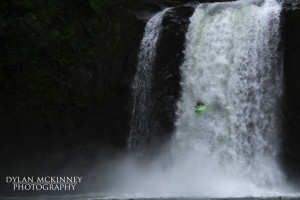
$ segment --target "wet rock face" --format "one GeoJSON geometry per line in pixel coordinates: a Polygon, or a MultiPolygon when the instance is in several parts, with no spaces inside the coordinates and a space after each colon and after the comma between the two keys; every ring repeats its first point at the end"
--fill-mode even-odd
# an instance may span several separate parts
{"type": "Polygon", "coordinates": [[[284,113],[284,127],[282,140],[283,140],[282,152],[283,164],[287,170],[289,179],[297,180],[296,179],[300,180],[300,36],[300,6],[299,2],[295,1],[286,1],[282,15],[283,17],[283,27],[284,59],[284,69],[285,91],[283,107],[284,113]]]}
{"type": "Polygon", "coordinates": [[[297,0],[285,0],[283,5],[284,9],[284,13],[285,12],[293,10],[296,11],[294,10],[299,10],[300,6],[300,2],[297,0]]]}
{"type": "Polygon", "coordinates": [[[180,67],[183,61],[184,55],[183,53],[185,41],[185,34],[189,25],[189,19],[195,9],[189,6],[180,6],[172,9],[166,13],[162,23],[162,28],[160,37],[157,48],[156,60],[153,69],[153,79],[152,94],[154,106],[151,116],[152,118],[152,135],[161,142],[168,138],[168,136],[173,132],[175,120],[176,103],[180,96],[180,67]]]}

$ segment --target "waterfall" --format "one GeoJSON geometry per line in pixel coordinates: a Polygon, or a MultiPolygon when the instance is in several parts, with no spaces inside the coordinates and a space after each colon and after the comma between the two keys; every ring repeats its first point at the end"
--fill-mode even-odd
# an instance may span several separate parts
{"type": "MultiPolygon", "coordinates": [[[[282,56],[279,48],[280,42],[280,34],[279,30],[281,6],[276,0],[247,0],[243,1],[199,4],[192,15],[186,37],[183,63],[180,68],[181,72],[181,98],[177,104],[176,119],[175,123],[176,129],[171,141],[162,148],[163,153],[152,157],[150,161],[145,158],[146,162],[135,161],[135,154],[121,162],[113,172],[114,177],[114,189],[121,194],[129,194],[135,197],[192,197],[201,198],[275,196],[284,194],[291,189],[286,183],[277,161],[277,155],[280,147],[279,136],[281,125],[281,98],[283,91],[283,81],[282,56]],[[203,101],[207,106],[207,110],[200,114],[195,112],[196,101],[203,101]]],[[[165,10],[151,18],[146,27],[139,57],[138,67],[133,86],[134,107],[132,114],[130,136],[127,147],[139,150],[146,149],[150,136],[152,104],[151,97],[152,64],[155,59],[155,48],[159,35],[159,31],[165,10]]]]}
{"type": "MultiPolygon", "coordinates": [[[[182,95],[178,105],[176,127],[173,150],[176,158],[180,155],[185,158],[185,162],[190,162],[194,178],[204,176],[199,174],[203,173],[208,162],[223,174],[228,175],[232,179],[236,178],[250,181],[255,186],[272,188],[279,184],[283,177],[277,165],[276,158],[278,151],[278,133],[280,129],[280,99],[283,89],[281,55],[278,48],[280,38],[279,29],[281,5],[274,0],[264,1],[242,1],[223,3],[199,4],[190,20],[190,25],[186,37],[185,59],[181,68],[182,74],[182,95]],[[205,113],[199,114],[194,113],[194,107],[199,100],[208,105],[208,109],[205,113]]],[[[211,174],[210,180],[217,174],[210,168],[211,174]]]]}
{"type": "Polygon", "coordinates": [[[168,7],[162,11],[157,13],[151,18],[149,20],[146,25],[143,38],[140,45],[140,51],[138,56],[138,60],[137,71],[133,83],[132,88],[133,106],[131,118],[131,126],[130,133],[128,141],[128,149],[137,149],[141,150],[147,146],[148,141],[151,137],[150,133],[151,111],[153,107],[151,99],[152,75],[152,66],[155,61],[157,41],[158,41],[162,22],[164,14],[170,9],[168,7]]]}

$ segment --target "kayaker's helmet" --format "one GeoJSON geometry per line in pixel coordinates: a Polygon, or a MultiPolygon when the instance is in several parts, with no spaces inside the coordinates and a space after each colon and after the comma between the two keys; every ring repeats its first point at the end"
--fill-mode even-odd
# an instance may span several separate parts
{"type": "Polygon", "coordinates": [[[199,100],[199,102],[198,100],[196,105],[199,106],[203,106],[205,104],[203,102],[199,100]]]}

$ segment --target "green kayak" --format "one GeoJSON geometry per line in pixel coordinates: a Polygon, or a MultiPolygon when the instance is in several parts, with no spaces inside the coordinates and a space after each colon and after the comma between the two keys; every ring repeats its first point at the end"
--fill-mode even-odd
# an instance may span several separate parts
{"type": "Polygon", "coordinates": [[[208,106],[206,105],[200,105],[202,106],[197,106],[195,110],[196,113],[201,113],[205,112],[208,108],[208,106]]]}

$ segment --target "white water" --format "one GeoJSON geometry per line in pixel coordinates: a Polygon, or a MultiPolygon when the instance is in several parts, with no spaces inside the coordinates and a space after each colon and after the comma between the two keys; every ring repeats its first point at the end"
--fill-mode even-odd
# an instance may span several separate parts
{"type": "Polygon", "coordinates": [[[278,133],[280,129],[280,99],[282,92],[282,73],[281,56],[278,51],[280,14],[281,6],[274,0],[269,0],[258,6],[262,3],[239,2],[206,4],[199,5],[191,18],[191,23],[186,38],[185,60],[181,68],[183,79],[181,83],[183,90],[177,113],[178,117],[174,151],[178,154],[182,154],[186,162],[191,162],[199,167],[193,172],[196,177],[202,173],[202,166],[211,165],[215,168],[217,174],[210,170],[210,180],[220,173],[233,179],[241,180],[255,187],[272,189],[281,185],[283,177],[276,163],[276,156],[278,152],[278,133]],[[210,107],[206,113],[199,115],[194,113],[194,107],[199,99],[204,102],[210,107]]]}
{"type": "Polygon", "coordinates": [[[159,38],[162,20],[164,15],[169,9],[168,8],[154,15],[147,23],[145,29],[144,35],[140,45],[140,52],[138,58],[138,62],[137,71],[134,80],[132,88],[133,103],[133,107],[131,119],[131,128],[129,137],[128,142],[128,149],[137,149],[141,150],[147,145],[147,141],[150,136],[149,130],[151,114],[152,105],[151,98],[152,76],[152,66],[155,59],[157,42],[159,38]]]}
{"type": "MultiPolygon", "coordinates": [[[[280,196],[286,193],[290,188],[286,183],[276,160],[279,146],[280,118],[280,100],[282,93],[282,70],[281,57],[278,47],[280,39],[279,28],[281,5],[274,0],[264,1],[242,1],[223,3],[199,4],[190,20],[191,22],[186,37],[185,61],[181,67],[182,75],[182,96],[178,104],[176,130],[174,137],[166,149],[165,154],[159,156],[155,161],[143,163],[133,158],[125,158],[117,164],[108,178],[112,183],[110,194],[126,197],[201,197],[241,197],[258,196],[263,197],[280,196]],[[194,112],[194,107],[199,99],[204,102],[210,107],[206,113],[199,115],[194,112]]],[[[142,143],[135,142],[145,136],[136,134],[131,136],[129,144],[141,147],[142,143]]],[[[138,121],[136,127],[143,126],[144,121],[138,121]]],[[[140,105],[143,101],[136,101],[136,105],[140,105]]],[[[141,130],[138,134],[148,134],[141,130]]],[[[143,112],[150,111],[148,106],[143,112]]],[[[134,111],[136,116],[141,111],[134,111]]]]}

